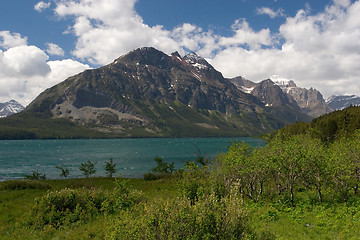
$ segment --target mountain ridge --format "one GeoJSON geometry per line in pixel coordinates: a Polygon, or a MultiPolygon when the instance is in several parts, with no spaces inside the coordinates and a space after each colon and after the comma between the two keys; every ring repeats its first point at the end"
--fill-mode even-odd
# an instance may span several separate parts
{"type": "Polygon", "coordinates": [[[205,60],[193,52],[182,57],[176,52],[171,55],[166,54],[151,47],[137,49],[118,58],[113,62],[100,68],[87,70],[69,78],[62,82],[44,91],[24,110],[24,115],[32,116],[37,114],[43,118],[53,121],[62,119],[93,130],[116,137],[190,137],[213,136],[253,136],[272,131],[295,121],[309,121],[310,118],[289,107],[267,107],[256,97],[241,91],[205,60]]]}
{"type": "Polygon", "coordinates": [[[282,78],[277,75],[273,75],[268,78],[258,83],[239,77],[230,79],[238,88],[240,90],[258,97],[262,102],[268,106],[288,106],[296,110],[298,110],[312,117],[317,117],[323,115],[332,111],[332,109],[328,106],[321,93],[315,89],[311,88],[309,89],[298,87],[293,80],[282,78]]]}

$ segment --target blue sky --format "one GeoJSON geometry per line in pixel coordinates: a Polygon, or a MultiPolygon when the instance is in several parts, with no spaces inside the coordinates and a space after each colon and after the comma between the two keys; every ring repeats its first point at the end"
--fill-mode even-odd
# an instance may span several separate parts
{"type": "Polygon", "coordinates": [[[193,50],[205,58],[226,77],[242,76],[256,82],[263,80],[274,74],[293,80],[301,87],[314,87],[322,92],[325,98],[335,94],[360,94],[359,80],[360,68],[360,0],[320,0],[314,1],[292,0],[225,0],[221,1],[189,0],[10,0],[5,0],[0,9],[0,102],[7,101],[13,98],[27,106],[40,92],[83,70],[108,64],[118,57],[136,48],[144,46],[152,46],[169,54],[175,50],[183,54],[193,50]]]}

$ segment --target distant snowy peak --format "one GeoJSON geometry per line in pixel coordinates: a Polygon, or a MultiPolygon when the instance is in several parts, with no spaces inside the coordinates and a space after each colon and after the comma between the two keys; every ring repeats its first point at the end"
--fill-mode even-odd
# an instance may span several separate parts
{"type": "Polygon", "coordinates": [[[346,108],[350,106],[360,106],[360,97],[356,95],[342,95],[338,96],[332,95],[334,96],[329,97],[326,101],[330,108],[334,110],[341,110],[346,108]]]}
{"type": "Polygon", "coordinates": [[[287,78],[282,78],[277,75],[273,75],[268,78],[272,81],[277,85],[281,87],[297,87],[294,81],[293,80],[285,79],[287,78]]]}
{"type": "Polygon", "coordinates": [[[10,100],[9,102],[4,103],[0,103],[0,118],[6,117],[14,114],[17,113],[18,113],[25,109],[24,108],[21,104],[14,100],[10,100]]]}
{"type": "Polygon", "coordinates": [[[195,67],[199,69],[206,69],[212,66],[203,58],[197,55],[197,54],[193,52],[184,56],[183,59],[185,61],[189,64],[194,66],[195,67]]]}

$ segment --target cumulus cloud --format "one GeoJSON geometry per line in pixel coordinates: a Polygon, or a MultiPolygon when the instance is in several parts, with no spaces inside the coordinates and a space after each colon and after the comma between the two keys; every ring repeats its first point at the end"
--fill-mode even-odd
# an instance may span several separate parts
{"type": "MultiPolygon", "coordinates": [[[[234,20],[232,27],[233,35],[225,37],[186,22],[172,29],[166,29],[162,26],[148,26],[134,9],[136,0],[63,0],[55,2],[55,12],[59,17],[74,20],[68,31],[77,37],[76,45],[72,53],[76,57],[96,65],[103,65],[136,48],[144,46],[153,46],[167,53],[178,51],[182,54],[193,51],[206,58],[226,77],[242,76],[254,81],[260,81],[274,74],[294,80],[300,87],[315,87],[326,96],[333,94],[360,94],[360,87],[358,83],[360,54],[360,1],[334,0],[320,13],[312,14],[309,6],[299,10],[295,16],[287,16],[285,21],[275,33],[267,29],[254,30],[246,19],[234,20]]],[[[27,37],[7,31],[0,31],[0,102],[15,98],[25,105],[29,103],[42,91],[65,79],[90,67],[75,60],[50,61],[47,54],[63,56],[65,52],[55,43],[48,43],[46,51],[27,44],[27,37]]],[[[285,17],[283,10],[257,9],[258,14],[266,14],[272,17],[285,17]]],[[[51,6],[50,3],[38,2],[39,11],[51,6]]]]}
{"type": "Polygon", "coordinates": [[[237,19],[232,26],[233,31],[235,33],[233,37],[222,37],[219,42],[220,45],[227,47],[231,47],[235,46],[242,47],[242,45],[246,45],[252,49],[258,49],[262,46],[269,46],[273,44],[273,39],[270,33],[270,29],[263,29],[258,32],[256,32],[249,26],[248,22],[244,19],[237,19]]]}
{"type": "Polygon", "coordinates": [[[185,23],[173,29],[166,29],[162,26],[148,26],[134,9],[135,0],[67,0],[57,2],[55,12],[60,18],[72,17],[75,23],[68,28],[77,38],[76,46],[72,53],[76,57],[97,65],[107,64],[116,58],[136,48],[144,46],[153,46],[167,53],[178,51],[183,54],[189,51],[194,51],[206,58],[227,77],[234,77],[240,75],[254,81],[260,81],[274,74],[295,80],[297,84],[303,87],[314,87],[323,92],[325,96],[336,93],[355,93],[360,95],[360,87],[357,82],[360,71],[358,64],[360,56],[360,1],[340,0],[334,0],[321,12],[311,16],[310,5],[306,5],[304,9],[300,9],[295,16],[286,16],[282,9],[274,10],[264,7],[256,10],[257,14],[267,14],[270,18],[281,17],[286,17],[286,21],[279,28],[277,32],[272,32],[268,29],[254,30],[246,19],[237,19],[232,26],[233,35],[225,37],[203,29],[190,23],[185,23]]]}
{"type": "Polygon", "coordinates": [[[90,68],[89,66],[73,60],[67,59],[60,61],[48,61],[48,57],[44,51],[34,46],[22,45],[9,48],[4,51],[0,50],[0,102],[8,101],[11,99],[15,99],[26,106],[39,94],[46,89],[64,80],[68,77],[90,68]]]}
{"type": "Polygon", "coordinates": [[[141,17],[135,12],[134,8],[135,0],[124,0],[120,1],[116,0],[71,0],[58,2],[54,12],[60,17],[65,17],[72,16],[75,18],[74,23],[69,29],[77,38],[76,46],[72,53],[75,56],[94,64],[101,65],[109,63],[121,55],[139,47],[146,46],[153,46],[167,52],[179,49],[180,47],[175,40],[170,37],[171,32],[166,30],[161,26],[150,27],[144,23],[141,17]]]}
{"type": "Polygon", "coordinates": [[[46,9],[50,7],[51,3],[50,2],[46,3],[42,1],[38,2],[34,7],[34,8],[36,11],[41,12],[46,9]]]}
{"type": "Polygon", "coordinates": [[[27,45],[27,39],[26,37],[22,37],[19,33],[11,33],[8,31],[0,31],[0,47],[4,49],[8,49],[9,48],[23,45],[27,45]]]}
{"type": "Polygon", "coordinates": [[[51,55],[64,56],[65,52],[64,51],[61,47],[56,44],[52,43],[46,43],[47,48],[46,51],[46,52],[51,55]]]}
{"type": "Polygon", "coordinates": [[[280,26],[278,36],[270,36],[274,39],[280,37],[283,43],[280,48],[260,48],[247,50],[243,48],[232,46],[223,50],[218,52],[211,61],[213,65],[223,72],[228,77],[232,77],[237,75],[241,75],[249,79],[257,81],[265,79],[272,74],[277,74],[295,80],[297,84],[303,87],[314,87],[318,89],[326,96],[333,94],[354,93],[360,95],[360,86],[358,83],[358,77],[360,73],[360,69],[357,64],[360,59],[360,17],[358,13],[360,12],[360,1],[351,2],[346,0],[336,0],[324,9],[324,11],[315,15],[311,15],[307,9],[300,9],[294,17],[287,17],[286,22],[280,26]]]}
{"type": "Polygon", "coordinates": [[[256,13],[259,15],[267,15],[271,18],[273,19],[277,17],[283,17],[285,16],[284,11],[283,9],[279,9],[275,11],[273,9],[266,7],[256,8],[256,13]]]}

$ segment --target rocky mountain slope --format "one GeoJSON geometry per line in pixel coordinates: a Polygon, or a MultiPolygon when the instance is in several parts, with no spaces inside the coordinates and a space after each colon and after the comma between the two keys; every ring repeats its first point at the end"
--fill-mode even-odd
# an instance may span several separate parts
{"type": "Polygon", "coordinates": [[[300,111],[312,117],[317,117],[332,111],[327,105],[320,92],[312,88],[308,89],[297,87],[294,81],[282,78],[276,75],[274,75],[258,83],[254,83],[241,77],[230,79],[241,91],[249,93],[258,98],[267,106],[286,106],[298,111],[300,111]]]}
{"type": "Polygon", "coordinates": [[[40,94],[26,109],[21,116],[39,116],[43,119],[61,119],[68,120],[80,126],[116,137],[179,137],[220,136],[254,136],[280,128],[290,123],[303,120],[308,121],[309,117],[293,109],[287,108],[267,107],[257,98],[241,91],[205,60],[194,53],[182,57],[176,52],[170,56],[153,48],[142,48],[133,51],[117,59],[109,65],[96,69],[89,70],[72,77],[40,94]]]}
{"type": "Polygon", "coordinates": [[[336,110],[341,110],[346,108],[350,106],[360,106],[360,97],[355,95],[342,95],[340,96],[332,96],[326,100],[327,103],[330,108],[335,111],[336,110]]]}
{"type": "Polygon", "coordinates": [[[321,93],[317,90],[313,88],[308,89],[304,88],[301,88],[296,85],[294,81],[281,78],[276,75],[274,75],[269,78],[270,79],[281,88],[283,92],[292,97],[297,103],[300,108],[301,108],[303,112],[313,117],[317,117],[323,115],[332,111],[326,103],[321,93]]]}
{"type": "Polygon", "coordinates": [[[21,104],[14,100],[10,100],[10,101],[4,103],[0,103],[0,118],[7,117],[20,112],[23,110],[24,110],[24,106],[21,105],[21,104]]]}

